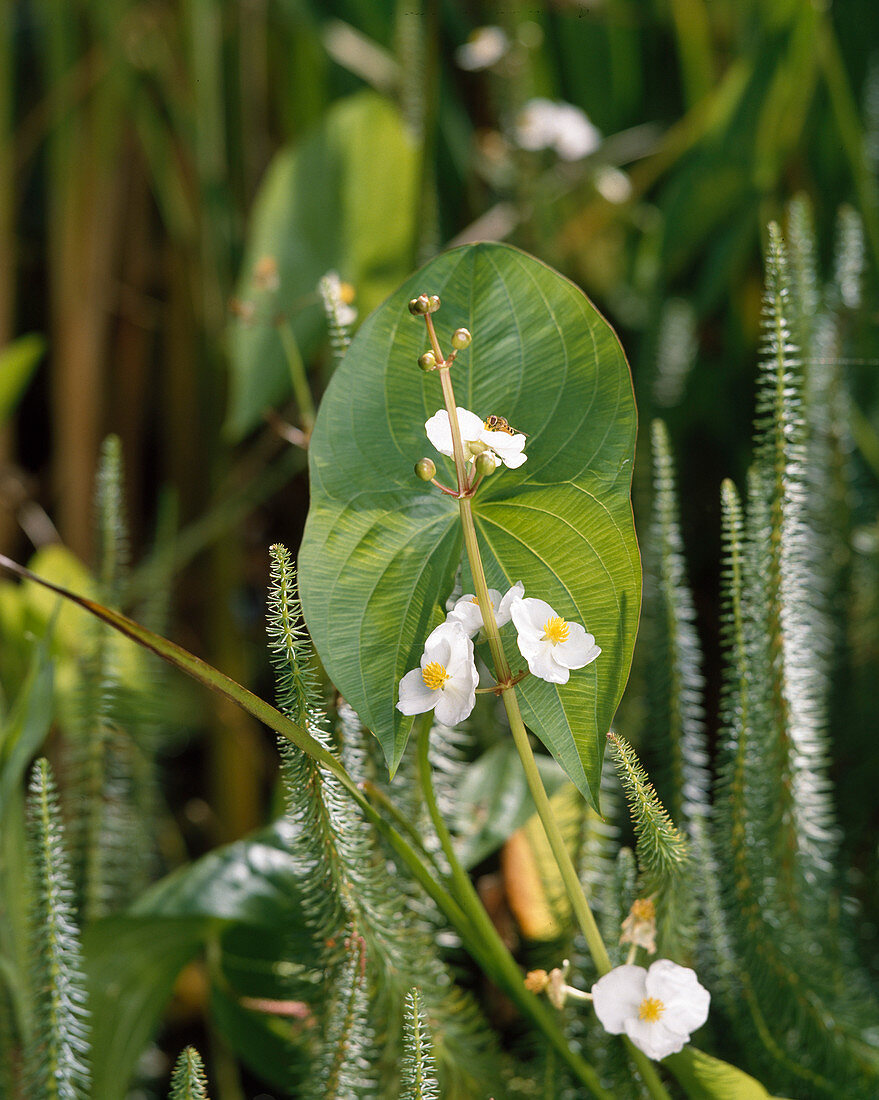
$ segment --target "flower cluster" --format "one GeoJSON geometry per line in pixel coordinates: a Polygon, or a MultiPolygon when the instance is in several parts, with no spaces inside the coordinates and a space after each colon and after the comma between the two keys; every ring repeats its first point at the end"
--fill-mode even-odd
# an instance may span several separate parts
{"type": "MultiPolygon", "coordinates": [[[[526,439],[525,434],[509,428],[509,424],[497,417],[489,417],[486,421],[467,409],[456,406],[465,462],[472,461],[482,453],[491,453],[498,462],[510,468],[519,468],[528,458],[523,452],[526,439]],[[493,422],[499,426],[489,427],[493,422]]],[[[425,429],[429,440],[440,453],[450,457],[454,456],[450,418],[447,411],[443,409],[439,411],[425,423],[425,429]]]]}
{"type": "Polygon", "coordinates": [[[583,158],[596,150],[601,142],[601,135],[585,113],[577,107],[568,103],[557,103],[544,98],[534,98],[527,103],[519,114],[516,124],[516,142],[523,149],[534,151],[551,148],[564,160],[573,161],[583,158]]]}
{"type": "MultiPolygon", "coordinates": [[[[445,621],[430,634],[426,641],[419,668],[407,672],[400,682],[398,708],[404,715],[413,715],[435,709],[438,721],[453,727],[468,717],[474,707],[478,676],[475,664],[473,639],[485,625],[475,594],[464,594],[452,604],[445,621]]],[[[517,630],[517,644],[532,674],[553,683],[562,684],[568,681],[571,670],[585,667],[602,652],[582,625],[564,620],[543,600],[525,597],[523,582],[517,582],[504,594],[490,588],[489,595],[498,628],[512,621],[517,630]]]]}

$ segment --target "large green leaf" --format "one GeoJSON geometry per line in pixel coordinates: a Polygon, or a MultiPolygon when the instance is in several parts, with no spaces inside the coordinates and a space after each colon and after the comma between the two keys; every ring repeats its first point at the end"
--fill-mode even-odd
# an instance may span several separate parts
{"type": "Polygon", "coordinates": [[[270,166],[257,196],[237,295],[255,310],[253,318],[235,320],[231,333],[232,386],[227,428],[236,439],[258,424],[263,412],[290,392],[290,375],[275,320],[280,315],[288,316],[297,342],[307,356],[326,326],[317,291],[319,279],[331,269],[355,286],[357,306],[362,315],[371,310],[393,289],[411,267],[415,233],[418,151],[397,108],[373,92],[362,92],[336,103],[319,128],[297,145],[281,151],[270,166]],[[277,260],[279,283],[277,291],[259,287],[253,278],[254,266],[266,255],[277,260]]]}
{"type": "Polygon", "coordinates": [[[426,347],[424,324],[408,315],[407,301],[420,292],[441,294],[443,306],[434,319],[446,350],[453,330],[464,325],[474,334],[472,346],[460,355],[452,372],[457,402],[481,415],[500,414],[528,434],[528,461],[518,470],[502,469],[483,485],[472,504],[489,585],[501,589],[521,578],[527,595],[545,598],[561,616],[584,623],[604,652],[561,688],[527,677],[520,692],[525,719],[587,798],[596,792],[603,745],[629,671],[640,606],[640,564],[629,497],[637,416],[628,366],[615,334],[578,288],[539,261],[507,245],[483,244],[445,252],[410,279],[365,322],[337,371],[322,402],[310,448],[311,506],[300,558],[300,583],[306,621],[331,679],[380,740],[392,772],[400,760],[412,723],[395,710],[399,678],[418,664],[426,634],[440,619],[462,551],[457,501],[414,479],[412,465],[431,450],[423,424],[442,404],[438,378],[418,371],[416,360],[426,347]]]}
{"type": "Polygon", "coordinates": [[[266,928],[277,933],[283,929],[286,952],[306,956],[315,946],[307,927],[301,897],[301,872],[292,852],[296,842],[297,827],[283,819],[252,836],[222,847],[205,855],[190,865],[179,868],[147,890],[133,905],[131,915],[168,919],[202,917],[266,928]]]}
{"type": "Polygon", "coordinates": [[[689,1100],[782,1100],[771,1096],[757,1080],[738,1068],[711,1056],[696,1048],[688,1045],[680,1052],[664,1059],[663,1065],[670,1070],[684,1088],[689,1100]]]}

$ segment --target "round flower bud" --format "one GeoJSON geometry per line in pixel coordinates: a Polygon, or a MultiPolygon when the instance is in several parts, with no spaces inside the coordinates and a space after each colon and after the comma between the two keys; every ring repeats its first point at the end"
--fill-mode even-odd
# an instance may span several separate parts
{"type": "Polygon", "coordinates": [[[434,463],[431,459],[424,457],[415,464],[415,472],[417,477],[424,481],[429,481],[435,477],[436,473],[436,467],[434,463]]]}
{"type": "Polygon", "coordinates": [[[434,313],[439,309],[441,304],[439,296],[435,295],[430,295],[428,299],[428,307],[427,312],[434,313]]]}
{"type": "Polygon", "coordinates": [[[409,311],[414,315],[422,315],[430,312],[430,301],[427,295],[423,294],[409,301],[409,311]]]}
{"type": "Polygon", "coordinates": [[[435,355],[432,351],[427,351],[419,358],[418,363],[421,369],[426,372],[436,369],[437,363],[435,355]]]}
{"type": "Polygon", "coordinates": [[[472,340],[472,336],[466,328],[459,328],[453,334],[451,340],[452,347],[456,350],[462,350],[467,348],[470,344],[472,340]]]}
{"type": "Polygon", "coordinates": [[[497,461],[495,455],[490,451],[485,451],[477,456],[475,462],[475,470],[477,475],[481,477],[493,474],[497,468],[497,461]]]}

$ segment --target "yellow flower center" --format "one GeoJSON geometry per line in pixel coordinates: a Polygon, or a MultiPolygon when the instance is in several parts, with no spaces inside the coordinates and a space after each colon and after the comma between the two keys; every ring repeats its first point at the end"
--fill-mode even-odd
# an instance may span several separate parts
{"type": "Polygon", "coordinates": [[[641,1003],[639,1007],[639,1018],[649,1023],[653,1023],[658,1022],[664,1011],[665,1007],[662,1001],[656,998],[645,998],[641,1003]]]}
{"type": "Polygon", "coordinates": [[[555,616],[549,618],[544,626],[543,640],[548,640],[554,645],[567,641],[569,634],[569,624],[561,617],[555,616]]]}
{"type": "Polygon", "coordinates": [[[644,921],[653,921],[656,917],[655,906],[651,898],[645,899],[638,899],[631,905],[631,913],[637,920],[644,921]]]}
{"type": "Polygon", "coordinates": [[[422,673],[423,681],[428,688],[434,691],[441,689],[450,677],[450,675],[442,664],[434,661],[429,663],[423,668],[422,673]]]}

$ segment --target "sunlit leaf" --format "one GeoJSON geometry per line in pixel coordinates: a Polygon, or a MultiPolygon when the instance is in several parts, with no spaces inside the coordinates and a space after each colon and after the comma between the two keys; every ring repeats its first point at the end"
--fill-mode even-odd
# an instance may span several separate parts
{"type": "MultiPolygon", "coordinates": [[[[463,325],[473,333],[473,345],[460,355],[452,372],[458,404],[485,416],[498,413],[528,434],[526,464],[517,470],[501,469],[475,495],[473,510],[489,585],[502,590],[521,579],[528,594],[546,599],[561,617],[584,623],[603,650],[601,657],[560,688],[528,676],[520,691],[524,718],[587,798],[596,793],[603,744],[628,674],[640,606],[640,565],[629,496],[636,421],[629,369],[614,333],[578,288],[543,264],[510,246],[487,244],[448,251],[412,277],[363,325],[336,373],[321,406],[310,452],[312,504],[300,558],[300,586],[306,621],[331,679],[380,741],[392,771],[400,760],[412,723],[395,710],[399,678],[418,664],[427,632],[440,620],[462,552],[457,502],[414,479],[413,463],[432,451],[423,424],[442,404],[438,379],[419,371],[415,361],[427,346],[423,323],[410,317],[406,302],[419,292],[439,293],[444,304],[435,319],[446,350],[453,330],[463,325]]],[[[441,479],[452,480],[451,465],[437,457],[441,479]]]]}
{"type": "Polygon", "coordinates": [[[324,314],[317,291],[319,279],[332,269],[354,287],[356,307],[362,318],[383,299],[410,269],[414,247],[418,150],[396,107],[376,93],[362,92],[341,101],[330,109],[320,127],[299,144],[281,151],[270,165],[255,203],[237,296],[241,306],[231,328],[232,387],[227,425],[229,433],[237,439],[258,423],[265,408],[274,405],[290,391],[290,375],[276,322],[287,318],[300,349],[307,355],[325,329],[324,314]],[[269,277],[260,279],[258,265],[268,257],[276,263],[269,277]]]}
{"type": "Polygon", "coordinates": [[[754,1078],[733,1066],[707,1054],[697,1048],[688,1045],[682,1051],[663,1060],[663,1066],[667,1067],[685,1089],[689,1100],[782,1100],[770,1096],[766,1089],[754,1078]]]}
{"type": "Polygon", "coordinates": [[[45,350],[45,341],[40,335],[32,334],[18,339],[0,351],[0,426],[11,416],[45,350]]]}

